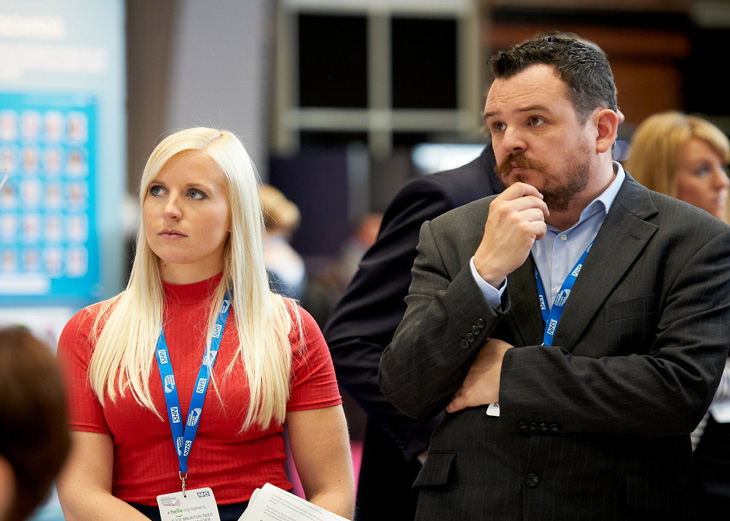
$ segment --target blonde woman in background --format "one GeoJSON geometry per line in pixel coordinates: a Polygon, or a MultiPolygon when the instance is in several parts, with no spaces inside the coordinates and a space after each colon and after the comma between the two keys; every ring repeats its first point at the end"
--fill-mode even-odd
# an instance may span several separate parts
{"type": "Polygon", "coordinates": [[[302,258],[290,244],[291,237],[299,226],[301,218],[298,207],[276,188],[269,185],[261,185],[258,191],[265,223],[264,246],[264,259],[266,268],[269,273],[271,287],[275,292],[294,299],[301,300],[305,290],[307,281],[305,264],[302,258]]]}
{"type": "MultiPolygon", "coordinates": [[[[674,111],[652,115],[638,127],[631,140],[631,155],[625,163],[626,168],[636,180],[653,190],[673,196],[700,208],[729,223],[727,198],[730,181],[726,172],[730,159],[730,142],[722,131],[706,120],[674,111]]],[[[730,369],[727,363],[722,379],[708,413],[692,436],[693,445],[695,449],[688,487],[695,503],[700,520],[713,519],[720,511],[727,515],[730,510],[730,369]]]]}
{"type": "Polygon", "coordinates": [[[354,484],[346,425],[329,353],[318,327],[307,313],[269,289],[262,246],[263,222],[258,196],[258,176],[242,144],[231,132],[195,127],[169,136],[155,148],[144,170],[140,190],[142,213],[133,268],[127,288],[118,296],[78,312],[65,327],[59,343],[59,354],[67,381],[73,448],[68,464],[57,485],[66,520],[162,518],[158,502],[184,501],[196,491],[211,489],[215,499],[212,509],[223,520],[238,520],[254,490],[267,482],[291,490],[285,471],[284,421],[288,426],[292,452],[307,500],[348,518],[353,514],[354,484]]]}

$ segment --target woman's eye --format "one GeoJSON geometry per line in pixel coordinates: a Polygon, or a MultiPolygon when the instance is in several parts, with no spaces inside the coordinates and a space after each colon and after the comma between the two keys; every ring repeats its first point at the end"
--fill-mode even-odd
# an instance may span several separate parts
{"type": "Polygon", "coordinates": [[[193,199],[203,199],[206,197],[205,193],[199,190],[195,189],[191,189],[190,191],[189,189],[188,195],[193,199]]]}
{"type": "Polygon", "coordinates": [[[695,175],[699,177],[703,177],[711,173],[711,168],[706,166],[701,166],[695,170],[695,175]]]}
{"type": "Polygon", "coordinates": [[[149,191],[150,195],[155,196],[159,195],[163,192],[163,188],[160,186],[154,185],[149,188],[149,191]]]}

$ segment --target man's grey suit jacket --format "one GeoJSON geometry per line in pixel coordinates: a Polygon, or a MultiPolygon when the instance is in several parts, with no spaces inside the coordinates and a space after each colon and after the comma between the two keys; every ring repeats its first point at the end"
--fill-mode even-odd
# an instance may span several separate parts
{"type": "Polygon", "coordinates": [[[417,520],[561,520],[694,519],[684,485],[691,458],[689,435],[707,409],[722,372],[730,340],[730,227],[700,210],[640,186],[628,174],[589,253],[568,300],[551,347],[540,346],[544,330],[531,257],[509,277],[499,310],[489,306],[472,277],[468,264],[481,239],[492,196],[464,206],[423,225],[404,318],[380,363],[380,381],[386,397],[407,414],[420,419],[438,414],[449,403],[487,337],[502,339],[517,347],[506,352],[502,368],[500,393],[501,417],[488,416],[484,405],[448,415],[432,437],[428,459],[415,484],[419,494],[417,520]]]}

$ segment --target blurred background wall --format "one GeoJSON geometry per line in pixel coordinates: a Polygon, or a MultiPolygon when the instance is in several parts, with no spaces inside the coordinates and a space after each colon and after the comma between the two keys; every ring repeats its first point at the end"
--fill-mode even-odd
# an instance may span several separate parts
{"type": "Polygon", "coordinates": [[[702,114],[729,132],[730,102],[720,81],[718,57],[728,48],[730,4],[721,0],[616,0],[612,2],[589,0],[281,0],[277,2],[221,0],[203,3],[187,0],[127,0],[129,190],[133,193],[138,173],[158,137],[168,129],[195,124],[222,125],[241,133],[264,179],[277,186],[302,209],[302,225],[292,240],[313,273],[324,275],[365,215],[382,212],[390,199],[405,181],[426,171],[466,163],[486,141],[481,132],[481,113],[487,81],[486,61],[491,54],[544,30],[570,30],[601,45],[612,61],[619,90],[619,104],[627,118],[619,136],[627,141],[636,125],[653,112],[674,108],[702,114]]]}

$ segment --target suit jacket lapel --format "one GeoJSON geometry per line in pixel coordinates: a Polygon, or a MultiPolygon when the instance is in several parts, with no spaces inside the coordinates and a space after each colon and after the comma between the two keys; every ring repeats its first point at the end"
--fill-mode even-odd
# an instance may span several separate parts
{"type": "Polygon", "coordinates": [[[511,303],[511,311],[508,316],[512,324],[513,330],[518,332],[523,345],[534,345],[542,343],[544,331],[544,324],[539,306],[539,300],[535,275],[535,266],[531,254],[525,263],[508,276],[508,290],[511,303]],[[509,288],[515,288],[511,292],[509,288]]]}
{"type": "Polygon", "coordinates": [[[574,286],[555,334],[554,344],[570,350],[578,342],[584,331],[600,310],[610,294],[624,274],[637,259],[658,227],[645,219],[655,214],[657,210],[650,198],[650,192],[631,178],[628,174],[592,246],[574,286]]]}

